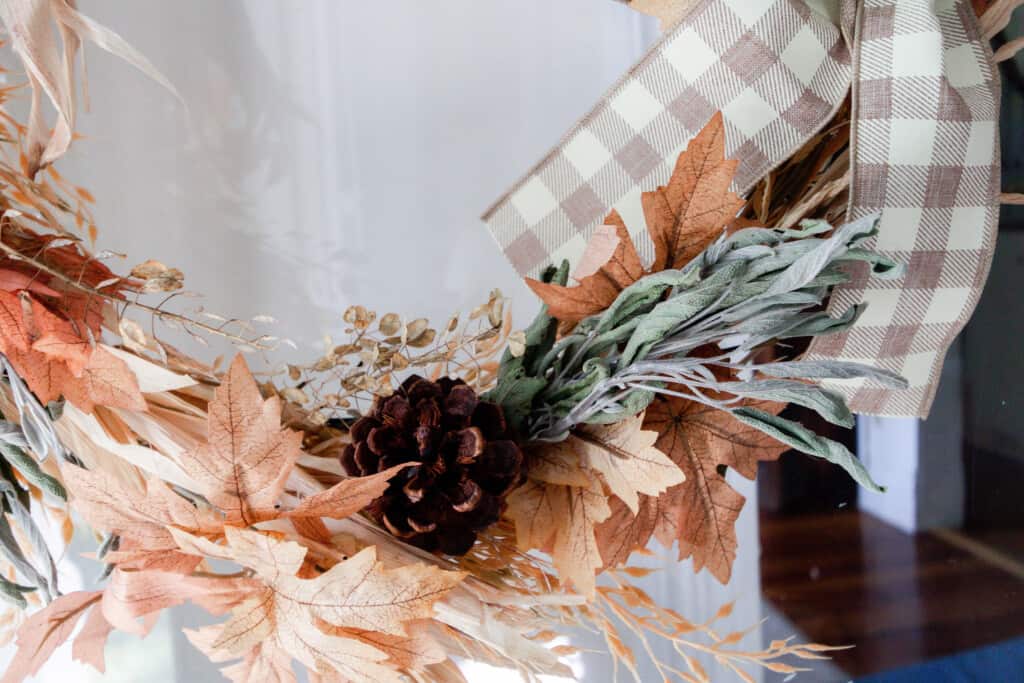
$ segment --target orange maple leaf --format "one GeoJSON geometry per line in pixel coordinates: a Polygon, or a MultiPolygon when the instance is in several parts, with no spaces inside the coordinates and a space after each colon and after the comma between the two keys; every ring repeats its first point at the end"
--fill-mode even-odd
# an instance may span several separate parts
{"type": "MultiPolygon", "coordinates": [[[[730,190],[738,161],[725,159],[725,132],[721,113],[716,113],[680,155],[668,184],[642,194],[642,203],[648,231],[655,248],[655,258],[648,273],[682,267],[712,243],[734,219],[745,201],[730,190]]],[[[526,278],[527,285],[548,305],[550,315],[564,322],[574,323],[602,311],[610,305],[622,290],[645,275],[639,256],[620,215],[613,209],[605,223],[614,229],[619,242],[606,264],[581,279],[576,287],[566,287],[526,278]]],[[[607,230],[594,234],[598,240],[607,240],[607,230]]]]}

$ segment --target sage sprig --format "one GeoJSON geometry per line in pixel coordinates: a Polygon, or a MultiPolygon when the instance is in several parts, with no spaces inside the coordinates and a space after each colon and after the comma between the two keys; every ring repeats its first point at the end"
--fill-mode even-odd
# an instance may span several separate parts
{"type": "MultiPolygon", "coordinates": [[[[880,490],[857,460],[845,447],[789,420],[744,407],[746,398],[791,403],[810,408],[835,425],[852,426],[853,418],[841,395],[818,384],[819,380],[860,378],[889,387],[906,387],[905,380],[890,372],[861,364],[833,361],[806,361],[784,358],[787,339],[833,334],[850,328],[864,308],[856,305],[835,318],[822,310],[834,287],[847,281],[846,267],[857,262],[866,263],[875,277],[892,278],[902,276],[902,266],[862,246],[877,232],[878,216],[870,216],[835,228],[823,221],[804,221],[797,230],[748,228],[723,236],[682,268],[649,274],[623,290],[604,312],[581,321],[572,331],[556,340],[557,323],[543,309],[527,333],[525,353],[518,359],[506,354],[492,398],[504,405],[518,428],[530,439],[548,441],[563,440],[575,426],[586,423],[613,423],[642,411],[657,394],[682,397],[719,409],[803,452],[841,465],[863,486],[880,490]],[[755,360],[758,352],[769,346],[784,357],[765,362],[755,360]]],[[[565,284],[567,265],[547,273],[546,281],[565,284]]]]}

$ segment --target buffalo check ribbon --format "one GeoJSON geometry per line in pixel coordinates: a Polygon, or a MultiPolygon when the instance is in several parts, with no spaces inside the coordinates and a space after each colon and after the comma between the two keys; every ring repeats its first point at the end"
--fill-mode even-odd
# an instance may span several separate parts
{"type": "Polygon", "coordinates": [[[875,249],[908,265],[905,277],[894,281],[869,280],[861,271],[832,297],[831,310],[839,311],[859,302],[869,305],[849,332],[815,341],[808,353],[811,358],[853,360],[897,371],[909,380],[909,390],[886,389],[863,381],[829,383],[861,414],[925,416],[932,402],[946,351],[975,308],[991,262],[998,216],[998,80],[989,46],[980,35],[968,0],[703,0],[695,5],[551,152],[485,214],[484,221],[519,274],[535,275],[551,263],[580,258],[590,235],[612,206],[621,213],[644,258],[653,256],[640,205],[640,192],[664,183],[678,154],[716,111],[723,111],[728,156],[740,161],[733,188],[742,194],[823,127],[852,90],[853,115],[850,219],[880,212],[881,226],[875,249]]]}

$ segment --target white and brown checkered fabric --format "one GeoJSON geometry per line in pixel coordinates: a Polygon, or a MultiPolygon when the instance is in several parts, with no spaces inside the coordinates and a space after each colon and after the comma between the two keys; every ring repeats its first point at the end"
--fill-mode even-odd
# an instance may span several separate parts
{"type": "Polygon", "coordinates": [[[722,110],[726,127],[727,155],[740,161],[734,189],[744,192],[827,122],[847,94],[851,72],[849,53],[837,27],[802,3],[773,0],[705,0],[652,48],[644,59],[621,80],[557,147],[483,217],[517,272],[534,276],[550,263],[566,259],[574,261],[582,254],[590,234],[613,207],[618,208],[648,257],[652,254],[639,209],[639,189],[655,187],[667,180],[676,157],[716,111],[722,110]]]}
{"type": "Polygon", "coordinates": [[[881,211],[882,227],[875,248],[907,264],[907,276],[899,281],[867,280],[862,272],[832,299],[835,310],[863,301],[870,305],[850,333],[820,340],[811,347],[812,357],[862,361],[898,371],[910,381],[911,389],[897,392],[854,382],[835,384],[857,412],[885,415],[927,415],[946,350],[973,310],[991,262],[998,207],[998,84],[989,47],[978,34],[970,3],[965,0],[703,0],[661,41],[535,169],[485,215],[485,221],[518,273],[529,276],[562,259],[577,260],[593,230],[612,206],[620,211],[646,258],[652,253],[638,201],[641,191],[664,183],[679,152],[717,109],[724,113],[728,156],[741,160],[734,188],[743,193],[825,124],[854,84],[853,174],[850,218],[881,211]],[[853,33],[853,64],[845,39],[853,33]]]}
{"type": "Polygon", "coordinates": [[[849,333],[818,339],[810,349],[810,357],[863,361],[898,372],[910,382],[909,391],[889,391],[856,382],[834,384],[858,413],[885,415],[926,415],[933,399],[945,353],[975,308],[991,264],[998,214],[999,168],[997,131],[999,82],[987,43],[979,36],[971,4],[965,0],[866,0],[859,11],[858,45],[855,51],[853,173],[850,218],[881,212],[881,227],[873,248],[907,265],[907,275],[899,281],[868,279],[863,272],[834,295],[830,308],[838,312],[859,301],[868,304],[863,316],[849,333]]]}

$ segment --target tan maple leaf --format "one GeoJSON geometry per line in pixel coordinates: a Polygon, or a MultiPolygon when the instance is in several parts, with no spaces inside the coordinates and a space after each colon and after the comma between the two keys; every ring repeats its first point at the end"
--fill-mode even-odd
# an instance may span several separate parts
{"type": "MultiPolygon", "coordinates": [[[[59,647],[70,638],[82,617],[92,609],[94,614],[98,611],[93,608],[101,602],[102,591],[78,591],[61,596],[27,619],[17,631],[17,650],[6,670],[0,683],[18,683],[37,673],[59,647]]],[[[97,637],[99,628],[91,624],[93,620],[91,614],[86,627],[76,639],[73,649],[73,658],[102,666],[105,637],[100,641],[97,637]]]]}
{"type": "Polygon", "coordinates": [[[262,590],[264,584],[256,579],[236,576],[192,575],[154,570],[139,571],[116,568],[112,573],[102,597],[102,608],[105,618],[120,631],[145,636],[155,622],[155,616],[162,610],[191,601],[214,615],[224,614],[262,590]],[[140,617],[149,617],[142,622],[136,621],[140,617]]]}
{"type": "Polygon", "coordinates": [[[208,442],[181,455],[182,464],[200,484],[207,499],[225,513],[227,523],[248,525],[277,515],[275,507],[300,451],[301,434],[281,427],[281,402],[276,396],[264,400],[242,356],[236,356],[208,408],[208,442]]]}
{"type": "Polygon", "coordinates": [[[509,497],[509,515],[516,523],[517,539],[522,549],[540,549],[552,554],[557,568],[583,592],[592,590],[594,570],[615,564],[609,561],[609,543],[647,542],[654,527],[642,539],[633,537],[636,528],[643,528],[641,521],[632,519],[640,510],[640,493],[655,497],[685,479],[679,466],[654,446],[659,433],[643,429],[643,418],[641,414],[612,425],[587,427],[574,431],[567,439],[535,448],[531,453],[530,481],[509,497]],[[624,513],[616,521],[616,535],[611,538],[600,538],[611,528],[605,521],[621,507],[624,513]],[[600,480],[615,497],[610,502],[605,496],[600,480]]]}
{"type": "Polygon", "coordinates": [[[62,464],[63,479],[72,499],[75,509],[93,528],[118,534],[121,539],[122,552],[131,550],[135,560],[142,560],[151,555],[156,555],[158,559],[170,561],[178,549],[178,544],[169,531],[169,526],[198,534],[219,532],[221,524],[212,513],[200,509],[174,492],[164,483],[155,479],[147,479],[144,491],[128,490],[117,480],[104,474],[99,470],[92,471],[69,464],[62,464]]]}
{"type": "Polygon", "coordinates": [[[554,564],[562,578],[573,585],[579,593],[589,596],[594,594],[596,570],[603,566],[594,528],[611,514],[607,498],[597,477],[583,469],[585,474],[587,486],[577,486],[549,483],[532,478],[508,496],[507,516],[515,522],[517,543],[522,550],[540,549],[551,554],[554,564]]]}
{"type": "MultiPolygon", "coordinates": [[[[680,155],[667,185],[642,193],[641,199],[648,233],[655,247],[655,258],[648,272],[682,267],[698,255],[733,222],[745,202],[729,189],[739,162],[725,159],[725,130],[721,112],[714,115],[680,155]]],[[[639,256],[620,215],[614,209],[605,221],[617,231],[618,243],[607,263],[582,279],[577,286],[566,287],[527,278],[526,283],[548,306],[550,315],[564,322],[573,323],[605,310],[624,289],[645,275],[639,256]]],[[[606,253],[607,230],[598,230],[594,238],[598,243],[586,260],[594,259],[596,253],[606,253]]],[[[593,267],[589,265],[583,272],[589,272],[593,267]]]]}
{"type": "Polygon", "coordinates": [[[296,508],[281,515],[292,518],[315,517],[326,517],[334,519],[343,519],[364,509],[367,505],[381,496],[387,488],[390,480],[393,476],[414,463],[403,463],[369,476],[344,479],[328,489],[304,499],[296,508]]]}
{"type": "Polygon", "coordinates": [[[680,467],[654,445],[658,438],[658,432],[642,429],[644,418],[643,413],[610,425],[586,427],[574,432],[558,446],[572,448],[577,451],[582,466],[599,473],[609,490],[622,501],[635,514],[639,508],[639,493],[656,496],[670,487],[683,482],[685,477],[680,467]]]}
{"type": "MultiPolygon", "coordinates": [[[[695,571],[705,567],[722,583],[728,583],[737,546],[734,524],[745,501],[744,497],[733,489],[719,471],[719,466],[729,467],[748,479],[756,477],[758,461],[775,459],[788,448],[761,432],[743,425],[727,412],[680,398],[659,399],[648,408],[643,427],[658,431],[657,448],[670,457],[685,473],[686,481],[671,488],[659,497],[643,497],[636,517],[637,527],[629,529],[631,549],[624,546],[624,512],[609,519],[608,527],[599,531],[603,556],[608,564],[622,562],[632,550],[644,547],[652,534],[667,548],[679,541],[679,560],[693,556],[695,571]]],[[[778,411],[781,405],[762,401],[748,404],[763,410],[778,411]]]]}
{"type": "Polygon", "coordinates": [[[406,628],[408,623],[433,617],[434,604],[462,580],[464,575],[423,564],[409,565],[387,571],[377,560],[375,547],[368,547],[313,579],[298,578],[307,550],[301,546],[260,532],[229,527],[224,531],[233,560],[253,570],[265,586],[232,610],[232,616],[221,628],[209,647],[243,657],[255,647],[272,644],[316,672],[334,672],[355,680],[398,681],[402,679],[386,651],[368,642],[366,631],[394,637],[407,644],[414,642],[406,628]],[[351,635],[344,630],[349,629],[360,635],[351,635]]]}

